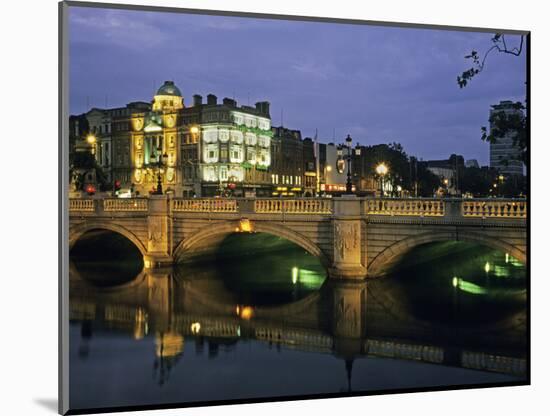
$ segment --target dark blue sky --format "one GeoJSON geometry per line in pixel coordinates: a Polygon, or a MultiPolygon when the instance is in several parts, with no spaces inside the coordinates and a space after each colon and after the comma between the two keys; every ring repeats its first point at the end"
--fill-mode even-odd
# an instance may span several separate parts
{"type": "MultiPolygon", "coordinates": [[[[480,126],[486,125],[490,105],[505,99],[523,102],[525,95],[526,61],[525,54],[518,58],[501,54],[492,54],[483,72],[465,89],[458,89],[455,77],[469,66],[463,56],[472,50],[485,51],[490,45],[491,34],[309,22],[304,22],[85,8],[70,8],[70,109],[73,114],[87,111],[87,101],[92,107],[115,106],[138,100],[149,101],[164,80],[173,79],[190,105],[193,94],[235,97],[239,104],[252,104],[261,100],[270,100],[273,125],[280,125],[282,108],[285,127],[302,130],[303,136],[313,136],[318,128],[320,141],[332,141],[333,130],[339,143],[348,133],[362,144],[401,142],[408,153],[427,159],[446,158],[452,153],[462,153],[466,159],[475,158],[482,164],[488,164],[488,145],[480,140],[480,126]]],[[[519,44],[519,37],[508,36],[508,44],[519,44]]]]}

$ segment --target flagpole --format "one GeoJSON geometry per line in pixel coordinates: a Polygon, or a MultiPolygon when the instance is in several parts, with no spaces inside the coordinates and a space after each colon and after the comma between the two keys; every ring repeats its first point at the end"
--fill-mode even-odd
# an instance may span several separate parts
{"type": "Polygon", "coordinates": [[[315,139],[315,144],[314,149],[315,153],[316,169],[316,195],[319,196],[320,194],[320,176],[319,153],[318,132],[316,128],[315,139]]]}

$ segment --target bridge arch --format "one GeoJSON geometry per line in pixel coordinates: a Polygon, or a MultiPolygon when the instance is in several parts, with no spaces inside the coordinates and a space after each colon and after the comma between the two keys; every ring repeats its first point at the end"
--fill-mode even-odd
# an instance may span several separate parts
{"type": "Polygon", "coordinates": [[[133,243],[143,256],[147,255],[147,250],[145,246],[139,238],[135,234],[124,227],[110,222],[105,222],[95,221],[93,222],[87,222],[70,228],[69,239],[69,250],[73,249],[72,248],[82,235],[91,230],[102,230],[111,231],[120,234],[125,237],[133,243]]]}
{"type": "MultiPolygon", "coordinates": [[[[174,261],[177,262],[183,258],[186,254],[191,253],[198,247],[209,241],[219,241],[229,234],[235,233],[235,230],[238,226],[238,221],[232,221],[221,224],[211,225],[202,228],[190,236],[179,243],[174,251],[174,261]]],[[[253,221],[254,232],[265,233],[285,239],[299,246],[312,255],[320,259],[321,263],[326,269],[330,264],[329,259],[321,249],[307,237],[292,230],[284,225],[258,221],[253,221]]]]}
{"type": "Polygon", "coordinates": [[[476,243],[506,252],[524,263],[527,261],[526,253],[517,247],[503,240],[494,237],[472,232],[456,232],[451,235],[447,232],[429,232],[412,236],[396,242],[389,246],[377,255],[369,264],[367,270],[368,276],[375,277],[385,274],[404,254],[413,248],[420,245],[433,242],[454,241],[459,241],[476,243]]]}

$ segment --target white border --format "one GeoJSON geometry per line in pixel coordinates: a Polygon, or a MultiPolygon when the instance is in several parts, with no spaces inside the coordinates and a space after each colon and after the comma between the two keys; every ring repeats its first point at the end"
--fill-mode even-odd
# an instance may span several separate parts
{"type": "MultiPolygon", "coordinates": [[[[1,138],[3,151],[2,175],[4,186],[2,202],[3,226],[3,295],[1,304],[2,330],[1,350],[3,387],[2,414],[52,415],[57,394],[57,139],[58,135],[57,116],[57,5],[55,0],[20,0],[3,4],[3,23],[0,27],[2,43],[2,97],[3,133],[1,138]]],[[[547,47],[550,43],[546,9],[543,1],[495,1],[463,0],[459,2],[393,0],[385,2],[283,0],[264,2],[248,0],[157,0],[151,1],[137,0],[124,3],[222,10],[351,18],[388,21],[482,27],[499,27],[532,31],[532,166],[532,287],[532,386],[339,399],[153,411],[149,415],[228,415],[333,414],[350,411],[373,414],[413,414],[432,415],[497,414],[501,415],[542,414],[547,407],[549,338],[547,325],[549,282],[544,263],[547,229],[545,196],[548,192],[548,136],[546,123],[549,62],[547,47]]]]}

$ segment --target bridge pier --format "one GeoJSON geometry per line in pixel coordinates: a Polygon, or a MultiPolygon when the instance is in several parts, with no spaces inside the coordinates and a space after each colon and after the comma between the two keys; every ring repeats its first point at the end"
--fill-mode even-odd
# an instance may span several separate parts
{"type": "Polygon", "coordinates": [[[334,199],[334,215],[332,220],[333,228],[333,262],[329,270],[329,277],[335,279],[349,279],[360,280],[365,278],[367,273],[366,267],[362,264],[361,251],[363,245],[361,227],[361,201],[354,195],[350,195],[334,199]]]}
{"type": "Polygon", "coordinates": [[[147,269],[171,266],[174,262],[170,241],[172,232],[171,225],[170,201],[166,195],[152,195],[149,199],[147,223],[148,234],[147,245],[147,252],[144,256],[144,264],[147,269]]]}

